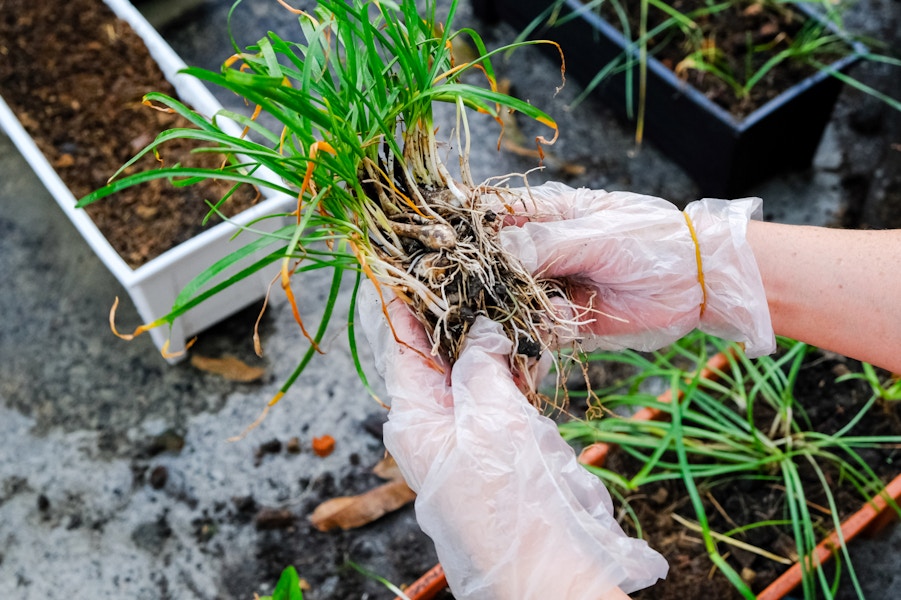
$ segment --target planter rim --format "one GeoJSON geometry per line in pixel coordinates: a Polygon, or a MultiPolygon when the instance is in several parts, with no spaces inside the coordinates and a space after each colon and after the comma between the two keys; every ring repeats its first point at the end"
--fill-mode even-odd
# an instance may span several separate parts
{"type": "MultiPolygon", "coordinates": [[[[694,103],[702,107],[731,128],[739,132],[748,129],[787,102],[791,98],[828,77],[832,76],[829,71],[842,71],[859,60],[868,51],[866,46],[860,42],[848,39],[842,36],[851,48],[852,52],[810,76],[788,88],[743,118],[739,119],[707,97],[696,88],[677,77],[673,71],[661,63],[656,57],[649,55],[647,59],[648,68],[673,88],[678,90],[694,103]]],[[[591,10],[591,6],[580,0],[565,0],[565,4],[577,15],[595,28],[601,31],[618,45],[635,56],[638,50],[634,43],[628,42],[619,30],[591,10]]],[[[809,17],[823,17],[815,11],[799,2],[792,2],[790,6],[809,17]]],[[[832,23],[825,23],[834,33],[841,34],[832,23]]]]}

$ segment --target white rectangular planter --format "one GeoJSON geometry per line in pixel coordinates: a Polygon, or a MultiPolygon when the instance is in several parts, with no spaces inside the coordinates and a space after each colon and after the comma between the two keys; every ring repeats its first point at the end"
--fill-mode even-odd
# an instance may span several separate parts
{"type": "MultiPolygon", "coordinates": [[[[250,232],[243,233],[235,242],[229,240],[241,227],[264,215],[287,212],[293,209],[295,200],[289,197],[270,194],[259,204],[171,249],[136,269],[131,268],[116,252],[84,210],[76,208],[76,199],[0,96],[0,124],[88,243],[127,291],[144,322],[151,322],[168,313],[180,290],[198,274],[218,260],[250,241],[250,232]]],[[[163,326],[149,332],[159,349],[169,340],[169,352],[183,351],[187,339],[263,297],[277,269],[273,266],[237,283],[178,318],[170,331],[163,326]]],[[[181,100],[202,114],[211,116],[223,107],[203,84],[191,77],[177,72],[187,66],[168,44],[128,0],[104,0],[118,17],[126,21],[143,40],[166,77],[173,85],[181,100]]],[[[271,218],[255,224],[253,228],[271,231],[286,224],[287,219],[271,218]]],[[[235,123],[224,123],[223,128],[234,124],[234,134],[241,130],[235,123]]],[[[167,359],[175,363],[180,357],[167,359]]]]}

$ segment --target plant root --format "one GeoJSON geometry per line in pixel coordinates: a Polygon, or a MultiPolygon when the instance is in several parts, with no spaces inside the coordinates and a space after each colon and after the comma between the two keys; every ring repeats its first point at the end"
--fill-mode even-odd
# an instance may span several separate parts
{"type": "MultiPolygon", "coordinates": [[[[412,194],[404,193],[405,199],[418,198],[422,205],[413,210],[398,198],[384,213],[392,215],[386,229],[370,240],[396,237],[400,246],[385,247],[373,242],[377,254],[371,265],[377,272],[379,281],[392,287],[408,302],[425,327],[433,344],[432,354],[444,354],[452,364],[460,352],[468,330],[480,314],[499,322],[514,345],[511,367],[520,387],[534,405],[545,405],[548,401],[538,393],[539,360],[546,350],[556,346],[555,333],[561,326],[572,332],[578,324],[563,322],[555,310],[552,299],[567,297],[565,284],[555,280],[536,278],[500,245],[499,232],[516,205],[528,204],[528,188],[514,189],[484,184],[477,186],[456,182],[452,188],[418,184],[412,194]],[[462,191],[464,196],[461,203],[458,193],[462,191]]],[[[398,189],[397,184],[379,189],[398,189]]]]}

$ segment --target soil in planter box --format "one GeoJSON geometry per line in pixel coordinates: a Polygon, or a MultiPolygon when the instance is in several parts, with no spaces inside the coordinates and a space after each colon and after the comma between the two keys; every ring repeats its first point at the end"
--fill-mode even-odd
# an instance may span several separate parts
{"type": "MultiPolygon", "coordinates": [[[[696,69],[679,69],[692,49],[698,47],[698,39],[710,56],[719,55],[717,65],[734,74],[735,80],[742,84],[768,61],[779,53],[787,50],[802,30],[807,17],[784,4],[732,2],[726,10],[694,18],[695,27],[690,29],[688,35],[673,25],[648,42],[648,52],[713,101],[739,118],[746,116],[783,92],[816,72],[816,68],[798,60],[787,60],[771,70],[751,89],[746,97],[738,97],[730,85],[715,75],[696,69]]],[[[639,2],[616,3],[604,2],[600,8],[602,16],[621,31],[619,16],[613,10],[614,5],[627,9],[632,40],[639,38],[639,2]]],[[[668,5],[685,15],[706,7],[708,3],[703,0],[671,0],[668,5]]],[[[647,31],[653,30],[669,16],[653,6],[648,8],[647,31]]],[[[820,53],[817,60],[828,64],[839,56],[820,53]]]]}
{"type": "MultiPolygon", "coordinates": [[[[153,91],[175,94],[141,40],[124,21],[119,20],[101,0],[72,0],[64,2],[43,2],[32,0],[0,0],[0,93],[75,196],[80,197],[104,185],[113,173],[164,129],[186,125],[177,117],[142,105],[143,94],[153,91]]],[[[163,180],[132,188],[88,206],[87,212],[130,267],[137,267],[219,221],[212,217],[206,226],[202,222],[208,210],[204,200],[216,202],[230,189],[227,182],[207,183],[177,189],[163,180]]],[[[185,142],[164,146],[160,157],[168,166],[177,163],[216,167],[223,159],[213,154],[189,156],[185,142]]],[[[221,211],[230,217],[254,204],[257,192],[246,186],[224,204],[221,211]]],[[[149,155],[143,168],[158,166],[154,158],[149,155]]]]}
{"type": "MultiPolygon", "coordinates": [[[[707,557],[700,534],[686,529],[670,516],[674,513],[696,523],[695,513],[681,481],[668,481],[649,485],[630,496],[629,504],[636,512],[645,539],[669,560],[670,570],[666,580],[633,595],[636,600],[682,600],[690,598],[740,599],[740,595],[707,557]]],[[[824,355],[818,359],[810,357],[802,370],[795,388],[795,397],[805,410],[811,424],[806,429],[831,434],[845,426],[872,395],[868,386],[859,380],[835,384],[836,377],[858,367],[854,361],[834,355],[824,355]]],[[[712,486],[699,485],[712,531],[723,532],[733,530],[739,525],[771,519],[785,519],[782,509],[785,492],[780,482],[744,481],[712,486]]],[[[728,560],[734,569],[746,577],[755,593],[759,593],[788,567],[743,550],[719,544],[720,553],[729,553],[728,560]]],[[[901,435],[901,413],[897,404],[881,405],[876,403],[849,435],[901,435]]],[[[796,550],[790,527],[758,527],[737,537],[750,544],[785,557],[794,557],[796,550]]],[[[863,498],[832,468],[825,470],[843,520],[863,505],[863,498]]],[[[808,497],[812,518],[823,525],[821,538],[833,529],[830,517],[816,507],[828,505],[822,494],[814,492],[822,487],[812,469],[804,469],[806,463],[798,462],[806,489],[813,490],[808,497]]],[[[857,451],[885,482],[898,474],[897,466],[892,467],[892,458],[897,459],[897,449],[868,449],[857,451]]],[[[622,474],[633,474],[643,466],[623,452],[612,452],[605,467],[622,474]]],[[[772,422],[772,414],[760,409],[755,416],[762,425],[772,422]]],[[[636,534],[632,524],[626,520],[624,527],[631,534],[636,534]]]]}

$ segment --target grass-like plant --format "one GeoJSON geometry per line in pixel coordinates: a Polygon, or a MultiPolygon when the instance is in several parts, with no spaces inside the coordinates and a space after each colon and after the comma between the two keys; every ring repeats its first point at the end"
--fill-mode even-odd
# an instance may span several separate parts
{"type": "MultiPolygon", "coordinates": [[[[254,593],[254,600],[303,600],[303,591],[302,582],[295,568],[289,565],[282,572],[271,595],[267,596],[260,596],[254,593]]],[[[386,579],[353,562],[348,562],[347,566],[361,574],[382,584],[399,598],[406,599],[408,598],[400,588],[386,579]]]]}
{"type": "Polygon", "coordinates": [[[756,597],[725,555],[737,548],[784,563],[786,559],[768,550],[748,544],[745,535],[755,528],[773,525],[784,526],[794,540],[802,569],[804,598],[834,597],[840,572],[846,573],[858,595],[862,595],[844,539],[840,550],[841,566],[831,580],[822,569],[815,568],[814,547],[831,530],[842,532],[833,486],[841,485],[857,491],[863,502],[881,492],[884,485],[861,455],[862,450],[901,444],[901,436],[866,435],[851,431],[880,400],[877,392],[835,433],[821,433],[811,426],[804,409],[796,400],[793,387],[811,349],[804,344],[782,339],[779,356],[750,360],[736,347],[701,334],[651,357],[635,353],[600,353],[592,359],[625,362],[636,367],[636,375],[623,381],[619,393],[601,394],[604,411],[625,414],[646,406],[661,410],[666,418],[660,421],[644,421],[614,416],[562,424],[561,430],[565,438],[577,443],[607,442],[636,459],[641,468],[629,476],[603,468],[592,468],[625,502],[638,488],[664,480],[679,480],[689,497],[695,523],[680,517],[694,534],[701,534],[706,554],[745,598],[756,597]],[[781,486],[785,492],[779,518],[753,523],[740,523],[729,531],[715,531],[710,527],[711,509],[703,501],[703,491],[742,479],[754,486],[781,486]],[[729,367],[717,371],[710,380],[696,375],[707,361],[709,347],[727,354],[729,367]],[[678,402],[660,402],[656,396],[640,391],[649,378],[666,381],[678,402]],[[819,484],[816,490],[804,489],[802,471],[810,472],[819,484]],[[838,480],[830,480],[827,471],[838,474],[838,480]],[[813,509],[824,504],[828,510],[813,509]]]}
{"type": "MultiPolygon", "coordinates": [[[[503,187],[473,181],[469,169],[469,126],[467,116],[471,111],[490,114],[502,124],[503,111],[513,111],[546,125],[553,138],[536,137],[537,146],[556,140],[557,123],[541,109],[498,91],[491,59],[511,46],[489,51],[477,31],[452,29],[458,1],[449,2],[444,25],[439,20],[436,1],[320,0],[314,14],[291,8],[283,0],[287,18],[298,20],[298,40],[285,40],[272,32],[248,49],[237,48],[218,72],[188,67],[189,75],[231,91],[247,101],[248,115],[225,110],[216,115],[200,115],[173,98],[154,93],[145,102],[183,116],[194,126],[163,132],[104,187],[80,200],[80,207],[115,194],[118,190],[163,177],[183,186],[208,178],[253,185],[298,198],[291,225],[255,239],[204,271],[182,291],[169,314],[140,327],[126,338],[168,323],[236,281],[273,263],[281,262],[280,281],[297,322],[309,340],[309,348],[273,403],[286,391],[315,354],[334,311],[343,279],[349,275],[355,283],[353,298],[364,276],[381,291],[387,287],[412,306],[430,332],[436,349],[453,358],[474,316],[481,313],[503,323],[523,362],[540,351],[541,328],[549,322],[549,295],[565,293],[546,282],[540,283],[505,254],[496,237],[506,213],[525,199],[503,187]],[[202,145],[198,152],[214,152],[228,157],[220,169],[198,169],[166,164],[156,170],[130,172],[138,157],[153,151],[165,158],[165,145],[171,139],[191,139],[202,145]],[[291,287],[294,276],[319,268],[333,269],[332,285],[322,321],[314,328],[305,323],[303,307],[291,287]],[[433,111],[436,101],[456,106],[457,124],[450,143],[456,146],[459,161],[453,174],[440,158],[433,111]],[[477,50],[478,58],[458,63],[453,48],[458,37],[477,50]],[[245,128],[242,135],[230,135],[220,124],[226,118],[245,128]]],[[[361,378],[366,378],[357,358],[353,321],[348,323],[349,340],[361,378]]],[[[224,199],[207,199],[215,213],[224,199]]]]}
{"type": "Polygon", "coordinates": [[[300,578],[296,570],[293,566],[288,566],[282,572],[271,595],[261,597],[254,593],[255,600],[303,600],[303,593],[300,578]]]}
{"type": "Polygon", "coordinates": [[[874,366],[864,363],[861,373],[850,373],[842,376],[836,381],[845,381],[853,379],[859,379],[867,382],[870,386],[875,396],[884,402],[895,402],[901,400],[901,379],[898,375],[892,374],[886,376],[880,374],[874,366]]]}

